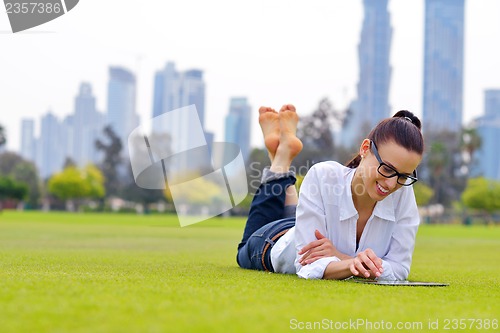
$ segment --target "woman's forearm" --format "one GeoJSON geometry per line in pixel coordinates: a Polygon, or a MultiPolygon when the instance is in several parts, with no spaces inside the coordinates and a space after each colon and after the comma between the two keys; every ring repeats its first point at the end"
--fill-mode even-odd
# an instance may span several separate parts
{"type": "Polygon", "coordinates": [[[343,260],[335,262],[331,262],[326,268],[324,272],[323,279],[341,280],[349,277],[353,275],[350,269],[350,265],[352,264],[353,259],[351,258],[349,259],[343,260]]]}
{"type": "Polygon", "coordinates": [[[355,258],[349,258],[339,261],[329,263],[323,274],[323,279],[336,279],[334,280],[344,279],[353,276],[353,275],[373,279],[381,276],[383,272],[383,261],[370,249],[366,249],[365,251],[359,252],[355,258]]]}

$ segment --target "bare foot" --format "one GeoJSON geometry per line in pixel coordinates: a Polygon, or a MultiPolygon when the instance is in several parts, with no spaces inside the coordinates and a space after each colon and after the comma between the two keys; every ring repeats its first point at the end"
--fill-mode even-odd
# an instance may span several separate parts
{"type": "Polygon", "coordinates": [[[277,173],[283,173],[288,171],[293,160],[300,152],[303,146],[301,141],[296,136],[296,132],[298,120],[298,116],[293,105],[284,105],[279,112],[279,119],[280,131],[279,144],[272,164],[271,165],[270,170],[277,173]]]}
{"type": "Polygon", "coordinates": [[[268,151],[271,162],[273,161],[279,144],[280,136],[280,125],[279,114],[273,108],[263,106],[259,108],[259,123],[261,127],[263,133],[265,145],[268,151]]]}
{"type": "Polygon", "coordinates": [[[278,149],[283,145],[286,150],[289,154],[290,159],[292,160],[299,154],[303,147],[301,140],[296,137],[297,125],[299,118],[293,105],[288,104],[283,106],[279,112],[280,136],[280,144],[278,149]]]}

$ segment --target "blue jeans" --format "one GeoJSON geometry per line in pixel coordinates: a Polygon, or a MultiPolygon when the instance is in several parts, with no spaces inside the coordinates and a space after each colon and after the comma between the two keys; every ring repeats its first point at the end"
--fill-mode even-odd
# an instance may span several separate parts
{"type": "Polygon", "coordinates": [[[270,258],[271,249],[279,238],[288,230],[295,225],[295,214],[292,210],[288,211],[285,207],[286,187],[294,185],[296,180],[294,176],[288,176],[284,178],[276,179],[261,184],[254,197],[251,206],[247,222],[244,230],[243,237],[238,247],[237,261],[240,267],[250,269],[269,271],[274,272],[270,258]]]}

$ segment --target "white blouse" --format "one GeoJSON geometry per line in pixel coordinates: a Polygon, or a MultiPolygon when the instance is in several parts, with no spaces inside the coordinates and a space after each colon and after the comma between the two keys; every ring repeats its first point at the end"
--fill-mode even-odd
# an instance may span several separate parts
{"type": "Polygon", "coordinates": [[[371,248],[383,262],[383,274],[377,279],[384,280],[406,280],[409,274],[416,235],[420,220],[412,186],[404,186],[377,203],[364,229],[360,239],[358,249],[356,249],[356,225],[359,216],[352,199],[351,184],[355,171],[336,162],[330,161],[316,164],[309,170],[301,185],[297,210],[295,227],[280,238],[271,251],[271,260],[275,272],[282,273],[295,273],[300,277],[308,279],[321,279],[328,264],[333,261],[341,261],[336,257],[329,257],[320,259],[310,264],[303,266],[297,261],[301,258],[297,253],[306,245],[316,240],[315,233],[316,229],[328,238],[340,252],[353,257],[359,252],[371,248]]]}

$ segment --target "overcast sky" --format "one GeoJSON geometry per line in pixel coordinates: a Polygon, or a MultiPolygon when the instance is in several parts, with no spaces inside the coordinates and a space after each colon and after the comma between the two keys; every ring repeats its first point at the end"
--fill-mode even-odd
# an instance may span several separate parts
{"type": "MultiPolygon", "coordinates": [[[[137,110],[143,121],[152,116],[153,74],[168,61],[174,61],[179,71],[196,68],[204,70],[206,85],[206,128],[216,133],[216,140],[223,140],[224,120],[231,96],[247,96],[256,114],[260,104],[278,108],[285,103],[294,103],[302,115],[310,113],[322,97],[329,97],[336,107],[344,109],[355,96],[358,76],[358,50],[363,14],[362,0],[262,0],[246,1],[224,0],[142,1],[120,0],[80,0],[79,4],[67,14],[53,21],[22,33],[12,34],[5,10],[0,11],[0,122],[8,129],[8,149],[19,150],[21,118],[35,118],[38,132],[41,116],[49,110],[61,118],[73,112],[75,96],[82,81],[91,82],[99,110],[104,112],[107,102],[108,66],[124,66],[137,74],[138,84],[137,110]]],[[[483,90],[500,87],[500,0],[466,0],[465,47],[464,122],[483,114],[483,90]]],[[[423,52],[423,0],[390,0],[389,7],[393,29],[391,64],[393,68],[390,97],[392,110],[407,109],[421,115],[423,52]]],[[[262,145],[256,117],[253,123],[252,142],[254,146],[262,145]]]]}

